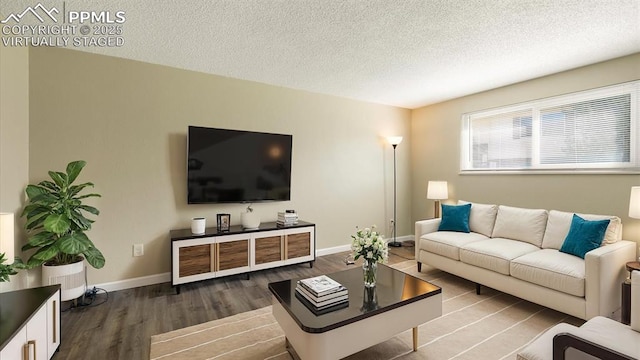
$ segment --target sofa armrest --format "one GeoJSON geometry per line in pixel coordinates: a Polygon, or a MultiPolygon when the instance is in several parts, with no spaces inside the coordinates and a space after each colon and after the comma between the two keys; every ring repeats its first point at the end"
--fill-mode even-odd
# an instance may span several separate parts
{"type": "Polygon", "coordinates": [[[633,360],[633,358],[620,353],[590,341],[581,338],[572,334],[564,332],[565,333],[560,333],[554,336],[553,341],[553,360],[565,360],[565,353],[568,348],[574,348],[583,352],[594,356],[601,359],[616,360],[633,360]]]}
{"type": "Polygon", "coordinates": [[[438,231],[439,226],[442,218],[433,218],[435,219],[420,220],[415,223],[415,258],[419,260],[420,238],[422,235],[438,231]]]}
{"type": "Polygon", "coordinates": [[[593,250],[587,253],[585,257],[585,282],[586,316],[587,320],[595,316],[609,316],[615,311],[620,308],[621,302],[621,292],[620,287],[626,276],[625,264],[630,261],[634,260],[636,252],[636,242],[622,240],[613,244],[606,245],[593,250]]]}
{"type": "Polygon", "coordinates": [[[632,306],[631,311],[631,320],[630,325],[633,330],[640,332],[640,271],[633,271],[631,275],[631,302],[632,306]]]}

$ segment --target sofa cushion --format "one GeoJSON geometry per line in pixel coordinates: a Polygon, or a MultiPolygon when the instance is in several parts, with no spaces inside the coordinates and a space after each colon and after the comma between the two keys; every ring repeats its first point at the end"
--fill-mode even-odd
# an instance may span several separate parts
{"type": "MultiPolygon", "coordinates": [[[[547,224],[542,244],[542,248],[560,249],[569,231],[574,213],[551,210],[549,212],[547,224]]],[[[604,244],[612,244],[622,239],[622,229],[621,218],[614,216],[586,214],[578,214],[579,216],[587,220],[599,220],[610,219],[604,239],[604,244]]]]}
{"type": "Polygon", "coordinates": [[[575,334],[580,337],[598,344],[636,359],[640,357],[640,334],[629,327],[617,321],[601,316],[596,316],[588,321],[576,330],[575,334]]]}
{"type": "Polygon", "coordinates": [[[467,233],[470,233],[469,224],[469,217],[471,208],[471,204],[457,205],[446,205],[442,204],[442,219],[439,226],[438,231],[451,231],[467,233]]]}
{"type": "MultiPolygon", "coordinates": [[[[608,318],[600,316],[596,316],[588,321],[578,328],[572,325],[565,323],[561,323],[554,326],[545,332],[522,350],[517,356],[517,360],[547,360],[553,358],[553,340],[554,336],[560,333],[568,333],[615,351],[626,355],[632,358],[640,358],[640,334],[632,330],[627,326],[608,318]]],[[[568,348],[565,354],[567,359],[598,359],[579,350],[572,348],[568,348]]]]}
{"type": "Polygon", "coordinates": [[[470,231],[482,234],[488,237],[491,237],[495,222],[498,209],[497,205],[473,203],[461,200],[459,200],[458,204],[465,204],[470,203],[471,207],[469,219],[469,227],[470,231]]]}
{"type": "Polygon", "coordinates": [[[515,240],[500,238],[494,238],[486,240],[471,242],[462,246],[460,250],[460,260],[465,263],[497,272],[506,275],[510,275],[510,261],[525,254],[540,250],[537,246],[524,242],[515,240]]]}
{"type": "Polygon", "coordinates": [[[584,259],[586,253],[601,246],[607,228],[610,220],[602,220],[588,221],[574,214],[571,226],[568,234],[559,252],[562,252],[574,255],[584,259]]]}
{"type": "MultiPolygon", "coordinates": [[[[518,353],[516,360],[549,360],[553,358],[553,349],[552,345],[554,336],[560,333],[572,333],[577,330],[577,327],[573,325],[565,323],[560,323],[552,327],[543,333],[518,353]]],[[[566,354],[568,357],[570,351],[576,353],[575,349],[569,348],[566,354]]],[[[590,358],[583,358],[583,360],[590,360],[590,358]]],[[[592,358],[593,360],[597,360],[597,358],[592,358]]]]}
{"type": "Polygon", "coordinates": [[[529,209],[512,207],[499,205],[495,224],[492,235],[493,238],[504,238],[523,241],[534,245],[540,247],[542,243],[542,239],[545,231],[547,219],[547,211],[543,209],[529,209]]]}
{"type": "Polygon", "coordinates": [[[510,268],[510,273],[512,277],[572,295],[581,297],[585,297],[585,261],[575,256],[559,252],[558,250],[552,249],[543,249],[518,257],[511,261],[510,268]]]}
{"type": "Polygon", "coordinates": [[[432,253],[450,258],[454,260],[460,260],[459,251],[460,247],[475,241],[486,240],[489,238],[481,234],[471,232],[469,233],[439,231],[421,236],[419,245],[421,249],[432,253]]]}

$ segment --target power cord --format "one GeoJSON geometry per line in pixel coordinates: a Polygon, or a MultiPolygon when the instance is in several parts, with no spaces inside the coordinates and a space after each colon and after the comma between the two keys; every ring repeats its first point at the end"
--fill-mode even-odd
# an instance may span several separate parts
{"type": "Polygon", "coordinates": [[[104,304],[108,301],[109,295],[106,290],[101,288],[94,287],[91,289],[87,289],[84,294],[80,297],[72,301],[70,306],[66,309],[60,311],[63,312],[76,308],[89,307],[93,307],[104,304]],[[95,301],[98,299],[98,295],[101,295],[101,291],[105,296],[101,301],[97,302],[95,301]]]}

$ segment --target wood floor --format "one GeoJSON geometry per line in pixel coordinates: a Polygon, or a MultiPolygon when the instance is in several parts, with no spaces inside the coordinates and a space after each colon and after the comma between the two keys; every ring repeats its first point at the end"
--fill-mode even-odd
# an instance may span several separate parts
{"type": "MultiPolygon", "coordinates": [[[[308,264],[286,266],[281,268],[265,270],[252,273],[249,280],[243,275],[225,277],[181,286],[181,295],[176,295],[174,289],[167,283],[111,292],[106,303],[93,307],[78,307],[63,312],[61,316],[61,344],[59,350],[52,359],[56,360],[105,359],[149,359],[149,342],[151,335],[157,334],[264,307],[271,304],[271,295],[267,288],[268,283],[296,277],[304,277],[339,271],[358,265],[346,265],[344,261],[349,252],[318,257],[312,269],[308,264]]],[[[399,248],[390,248],[389,263],[395,263],[414,258],[414,247],[404,246],[399,248]]],[[[105,299],[105,295],[99,294],[94,303],[98,303],[105,299]]],[[[70,303],[63,303],[62,310],[69,307],[70,303]]]]}

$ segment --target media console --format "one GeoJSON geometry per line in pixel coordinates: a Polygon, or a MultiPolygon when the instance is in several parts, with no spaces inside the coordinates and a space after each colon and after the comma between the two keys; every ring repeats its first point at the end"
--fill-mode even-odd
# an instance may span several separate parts
{"type": "Polygon", "coordinates": [[[210,279],[234,274],[249,273],[253,271],[306,262],[312,267],[315,260],[315,224],[300,221],[295,225],[283,227],[273,222],[262,223],[258,229],[244,229],[239,225],[231,226],[229,231],[220,232],[214,227],[206,229],[204,234],[200,235],[192,234],[190,229],[170,230],[171,248],[171,282],[179,295],[181,284],[210,279]]]}

